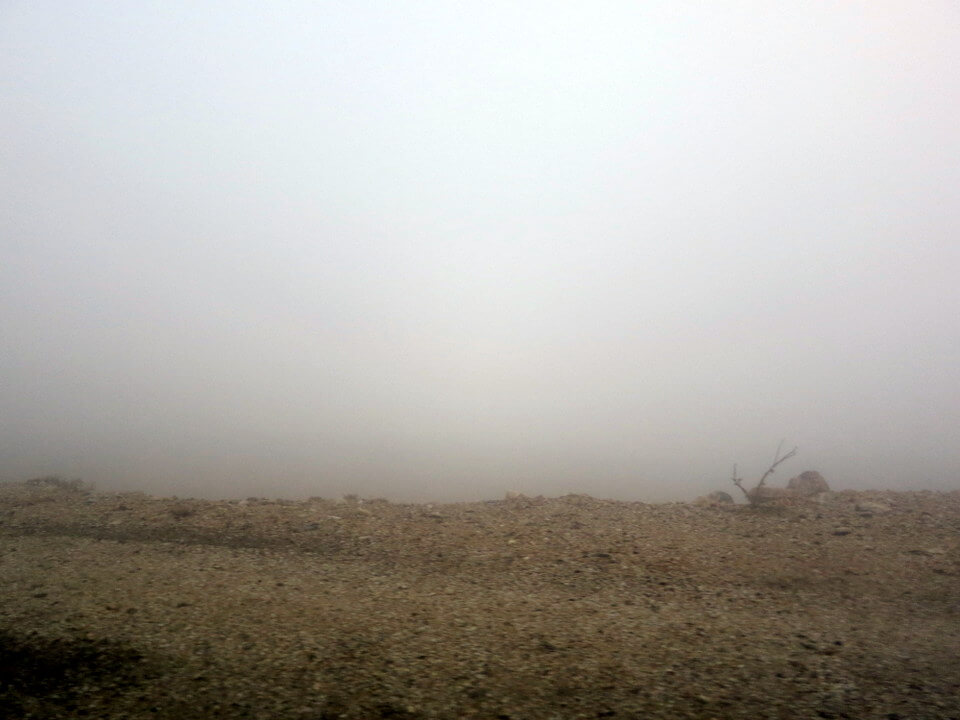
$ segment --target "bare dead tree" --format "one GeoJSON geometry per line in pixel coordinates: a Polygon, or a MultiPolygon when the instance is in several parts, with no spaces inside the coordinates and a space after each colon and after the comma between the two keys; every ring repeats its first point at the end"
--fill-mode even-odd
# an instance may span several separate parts
{"type": "Polygon", "coordinates": [[[749,503],[756,504],[788,493],[786,489],[772,488],[766,488],[765,484],[768,477],[775,472],[776,467],[797,454],[797,446],[781,457],[783,443],[782,439],[777,448],[772,464],[763,475],[755,487],[748,490],[743,484],[743,480],[737,476],[737,465],[735,464],[733,470],[732,481],[745,495],[749,503]]]}

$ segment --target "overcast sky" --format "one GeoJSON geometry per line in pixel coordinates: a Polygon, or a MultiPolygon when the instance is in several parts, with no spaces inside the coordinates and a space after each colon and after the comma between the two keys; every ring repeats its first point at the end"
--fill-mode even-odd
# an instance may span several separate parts
{"type": "Polygon", "coordinates": [[[960,8],[946,2],[477,2],[59,2],[3,0],[0,20],[0,480],[55,474],[95,481],[99,487],[193,496],[335,496],[349,492],[408,500],[492,499],[507,490],[648,500],[686,499],[729,484],[734,461],[748,480],[764,472],[781,437],[800,454],[774,476],[778,483],[805,469],[818,469],[835,488],[959,488],[960,465],[960,8]]]}

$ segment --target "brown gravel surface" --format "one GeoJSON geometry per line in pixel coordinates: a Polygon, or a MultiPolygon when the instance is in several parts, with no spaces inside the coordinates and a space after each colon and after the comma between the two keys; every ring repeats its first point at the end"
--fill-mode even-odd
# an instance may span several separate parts
{"type": "Polygon", "coordinates": [[[786,507],[652,505],[572,496],[430,506],[368,501],[207,501],[90,493],[49,486],[0,485],[0,718],[408,718],[960,718],[960,493],[831,493],[814,502],[786,507]]]}

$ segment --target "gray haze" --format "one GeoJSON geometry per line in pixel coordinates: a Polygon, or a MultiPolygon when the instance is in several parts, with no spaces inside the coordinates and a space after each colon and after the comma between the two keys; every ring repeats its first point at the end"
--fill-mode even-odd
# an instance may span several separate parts
{"type": "Polygon", "coordinates": [[[955,2],[363,2],[56,2],[5,0],[0,18],[0,480],[55,474],[95,481],[99,487],[200,496],[384,495],[393,499],[446,500],[498,497],[506,490],[658,500],[688,498],[729,484],[734,461],[748,479],[764,471],[781,437],[801,450],[776,479],[819,469],[836,488],[960,488],[960,13],[955,2]]]}

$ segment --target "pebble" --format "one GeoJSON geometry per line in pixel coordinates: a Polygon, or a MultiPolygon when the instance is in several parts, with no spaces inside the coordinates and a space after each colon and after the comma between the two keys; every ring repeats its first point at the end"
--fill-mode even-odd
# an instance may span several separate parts
{"type": "Polygon", "coordinates": [[[866,515],[881,514],[887,513],[891,511],[891,507],[883,503],[868,501],[860,502],[855,505],[855,510],[860,514],[866,515]]]}

